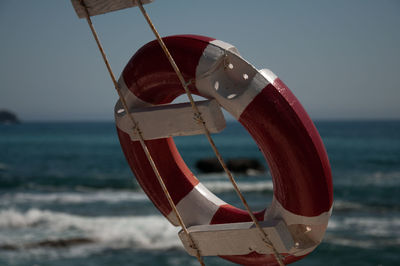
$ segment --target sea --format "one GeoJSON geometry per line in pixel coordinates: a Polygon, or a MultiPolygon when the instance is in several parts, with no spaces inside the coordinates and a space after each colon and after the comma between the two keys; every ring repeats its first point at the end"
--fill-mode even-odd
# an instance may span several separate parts
{"type": "MultiPolygon", "coordinates": [[[[142,191],[131,172],[120,147],[114,122],[26,122],[14,125],[0,125],[0,265],[43,266],[73,266],[184,265],[199,265],[196,259],[186,254],[177,235],[179,228],[173,227],[157,210],[142,191]]],[[[400,265],[400,121],[315,121],[316,126],[326,147],[332,168],[334,189],[334,207],[325,237],[316,250],[293,265],[400,265]]],[[[241,204],[227,178],[223,173],[201,174],[195,165],[199,159],[212,157],[213,153],[205,137],[199,136],[176,137],[175,141],[184,160],[204,185],[225,201],[242,208],[241,204]]],[[[228,122],[226,130],[212,136],[225,159],[247,157],[265,162],[255,143],[239,123],[228,122]]],[[[261,210],[268,206],[272,199],[273,187],[268,169],[265,173],[254,172],[235,175],[239,185],[252,209],[261,210]]],[[[205,265],[235,265],[217,257],[205,257],[205,265]]]]}

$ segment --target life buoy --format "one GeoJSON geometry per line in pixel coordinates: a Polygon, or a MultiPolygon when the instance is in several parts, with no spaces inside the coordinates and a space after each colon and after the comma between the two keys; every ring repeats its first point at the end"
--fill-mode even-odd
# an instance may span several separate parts
{"type": "MultiPolygon", "coordinates": [[[[286,264],[298,260],[311,252],[320,242],[325,232],[331,212],[333,199],[331,172],[326,152],[320,137],[313,123],[297,99],[281,80],[269,70],[258,71],[241,57],[235,47],[227,43],[207,37],[188,35],[167,37],[163,39],[184,76],[186,81],[192,81],[189,87],[192,93],[210,99],[214,99],[243,125],[254,139],[267,161],[273,178],[274,194],[272,204],[265,210],[255,213],[258,220],[283,219],[296,242],[296,247],[283,257],[286,264]]],[[[252,221],[247,212],[232,206],[218,198],[199,182],[181,158],[172,138],[163,138],[145,141],[159,171],[186,225],[220,224],[252,221]]],[[[130,60],[118,81],[130,109],[169,103],[185,92],[158,43],[154,41],[143,46],[130,60]]],[[[121,117],[118,111],[121,103],[117,103],[115,114],[119,139],[126,158],[140,185],[157,208],[172,224],[177,225],[176,219],[139,142],[131,139],[128,133],[123,131],[118,123],[121,117]]],[[[221,257],[237,263],[251,265],[275,265],[276,261],[271,254],[259,254],[253,251],[246,254],[225,256],[221,257]]]]}

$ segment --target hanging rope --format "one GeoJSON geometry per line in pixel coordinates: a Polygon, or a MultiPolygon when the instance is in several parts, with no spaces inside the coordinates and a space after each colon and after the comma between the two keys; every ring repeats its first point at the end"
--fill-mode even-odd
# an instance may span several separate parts
{"type": "Polygon", "coordinates": [[[261,235],[263,242],[270,248],[271,248],[277,261],[279,265],[284,266],[283,258],[273,245],[268,236],[265,232],[261,227],[257,219],[251,210],[246,200],[242,194],[231,172],[227,167],[225,162],[222,157],[213,140],[208,129],[204,120],[200,112],[193,99],[193,97],[188,87],[189,83],[186,82],[182,74],[170,53],[151,20],[144,8],[140,0],[137,1],[137,2],[140,9],[147,22],[157,39],[165,54],[178,77],[186,93],[192,107],[194,113],[194,117],[202,126],[204,132],[219,162],[223,168],[231,182],[235,190],[246,209],[256,227],[257,227],[261,235]]]}
{"type": "Polygon", "coordinates": [[[137,133],[141,145],[152,168],[173,211],[174,212],[181,227],[187,236],[192,248],[196,250],[196,256],[199,262],[203,266],[205,266],[199,250],[196,245],[187,228],[184,223],[182,218],[177,209],[160,174],[157,168],[145,142],[142,133],[138,124],[135,120],[133,116],[129,111],[125,98],[123,96],[117,81],[113,72],[110,65],[100,41],[92,23],[87,7],[84,2],[84,0],[80,0],[80,2],[85,11],[86,17],[87,22],[89,26],[94,37],[103,59],[106,66],[124,109],[126,114],[127,114],[133,125],[133,129],[137,133]]]}

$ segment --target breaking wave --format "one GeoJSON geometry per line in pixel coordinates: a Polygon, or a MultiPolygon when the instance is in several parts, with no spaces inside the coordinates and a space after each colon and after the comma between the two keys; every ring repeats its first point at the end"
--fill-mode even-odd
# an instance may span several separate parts
{"type": "Polygon", "coordinates": [[[400,220],[394,217],[374,217],[368,216],[366,217],[347,217],[338,219],[334,217],[331,218],[328,225],[327,234],[324,240],[325,241],[332,244],[344,246],[348,246],[360,248],[377,248],[396,245],[400,244],[400,220]]]}
{"type": "MultiPolygon", "coordinates": [[[[9,206],[13,204],[36,203],[74,204],[91,203],[106,203],[139,202],[148,201],[148,199],[144,192],[140,191],[103,190],[91,190],[93,191],[55,192],[36,193],[34,192],[26,192],[6,193],[0,196],[0,205],[9,206]]],[[[254,182],[248,181],[241,181],[237,183],[242,192],[254,192],[273,191],[273,186],[272,181],[263,180],[265,181],[258,181],[254,182]]],[[[229,181],[213,180],[208,179],[201,183],[214,193],[221,193],[235,191],[232,185],[229,181]]]]}
{"type": "MultiPolygon", "coordinates": [[[[162,250],[174,248],[183,248],[177,235],[179,228],[173,227],[162,215],[134,216],[115,217],[111,216],[97,217],[83,216],[37,209],[31,209],[24,211],[14,209],[0,210],[0,249],[39,248],[74,246],[90,246],[90,250],[97,251],[106,248],[112,248],[116,249],[127,248],[154,250],[162,250]],[[27,229],[31,232],[29,236],[23,234],[27,229]]],[[[397,218],[377,217],[351,217],[340,219],[333,217],[329,223],[326,237],[324,241],[337,245],[365,248],[373,248],[377,246],[400,244],[400,222],[397,218]],[[352,231],[352,236],[348,235],[348,231],[352,231]]]]}
{"type": "Polygon", "coordinates": [[[177,248],[181,247],[180,241],[177,236],[178,228],[172,227],[165,218],[159,215],[139,216],[108,217],[87,217],[37,209],[33,209],[23,212],[13,209],[0,211],[0,247],[13,247],[14,249],[30,247],[57,247],[71,245],[79,245],[86,244],[100,248],[115,248],[164,249],[177,248]],[[32,232],[30,237],[20,235],[28,228],[32,232]]]}
{"type": "Polygon", "coordinates": [[[400,245],[400,239],[355,239],[343,237],[334,236],[328,233],[322,242],[326,242],[335,245],[348,247],[352,247],[364,249],[375,249],[385,247],[396,246],[400,245]]]}
{"type": "Polygon", "coordinates": [[[346,217],[339,220],[334,218],[329,222],[329,226],[328,228],[335,231],[344,229],[351,230],[354,232],[358,232],[365,235],[381,237],[390,237],[395,236],[400,237],[400,220],[394,217],[393,218],[387,217],[346,217]]]}
{"type": "MultiPolygon", "coordinates": [[[[264,180],[263,181],[251,182],[242,181],[238,182],[237,183],[239,187],[242,192],[252,192],[273,191],[273,185],[272,181],[268,181],[264,180]]],[[[234,191],[234,189],[232,185],[229,181],[221,181],[219,180],[213,181],[207,180],[209,181],[203,181],[202,184],[206,186],[209,190],[215,193],[229,192],[234,191]]]]}
{"type": "Polygon", "coordinates": [[[148,200],[145,194],[141,192],[131,191],[106,191],[74,192],[65,192],[43,193],[22,193],[24,192],[6,194],[0,197],[0,201],[4,204],[15,203],[28,203],[37,202],[44,203],[48,202],[59,203],[78,204],[85,203],[104,202],[111,203],[117,203],[126,201],[129,202],[146,201],[148,200]]]}

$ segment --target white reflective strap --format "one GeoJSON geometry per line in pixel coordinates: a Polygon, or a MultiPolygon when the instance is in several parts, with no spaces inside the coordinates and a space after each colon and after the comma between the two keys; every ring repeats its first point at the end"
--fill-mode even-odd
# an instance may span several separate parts
{"type": "Polygon", "coordinates": [[[295,214],[285,209],[279,201],[275,197],[274,196],[272,202],[268,208],[264,216],[265,220],[270,219],[283,219],[289,225],[293,224],[316,225],[327,225],[332,211],[332,206],[329,211],[321,213],[320,215],[311,217],[303,216],[295,214]]]}
{"type": "Polygon", "coordinates": [[[264,216],[264,220],[271,220],[280,219],[284,220],[288,227],[288,228],[292,235],[295,242],[295,246],[290,253],[299,256],[307,254],[317,247],[317,245],[321,242],[326,230],[328,223],[330,217],[332,212],[332,206],[329,211],[321,213],[320,215],[311,217],[303,216],[295,214],[285,209],[279,201],[273,196],[272,204],[268,207],[264,216]]]}
{"type": "Polygon", "coordinates": [[[269,83],[273,84],[277,78],[277,76],[270,70],[265,68],[260,70],[259,69],[259,73],[263,75],[268,81],[269,83]]]}
{"type": "MultiPolygon", "coordinates": [[[[146,102],[137,97],[137,96],[128,89],[124,79],[122,75],[121,76],[118,81],[118,85],[125,100],[129,108],[139,108],[153,106],[153,104],[146,102]]],[[[120,109],[115,108],[117,112],[120,109]]]]}
{"type": "MultiPolygon", "coordinates": [[[[211,221],[214,215],[221,205],[225,205],[226,203],[216,196],[206,188],[203,184],[199,183],[193,188],[191,192],[186,195],[176,206],[183,219],[184,223],[188,226],[203,224],[209,224],[211,221]]],[[[176,225],[177,224],[175,215],[172,211],[168,216],[168,220],[172,223],[176,225]]]]}
{"type": "MultiPolygon", "coordinates": [[[[273,250],[267,246],[260,236],[259,231],[252,222],[246,222],[244,223],[236,223],[212,225],[206,225],[194,226],[187,228],[190,234],[197,246],[203,256],[240,255],[245,255],[254,252],[261,254],[272,254],[273,250]]],[[[278,253],[288,253],[293,248],[295,244],[285,224],[282,220],[272,220],[274,221],[260,222],[260,226],[265,231],[278,253]]],[[[181,231],[179,235],[185,248],[190,255],[195,256],[196,252],[190,245],[186,234],[181,231]]]]}
{"type": "Polygon", "coordinates": [[[222,41],[213,41],[205,49],[196,69],[196,86],[201,94],[205,97],[213,98],[217,100],[221,106],[238,120],[244,110],[252,101],[269,83],[266,77],[253,66],[240,56],[236,48],[222,41]]]}
{"type": "MultiPolygon", "coordinates": [[[[202,126],[193,114],[192,108],[190,103],[182,103],[178,104],[173,104],[159,105],[135,109],[131,109],[130,111],[141,130],[143,138],[147,140],[165,138],[175,136],[184,136],[202,134],[204,133],[202,126]]],[[[204,101],[195,102],[202,115],[203,119],[207,124],[208,128],[211,133],[217,133],[221,131],[225,128],[226,124],[223,114],[216,100],[208,100],[204,101]]],[[[117,109],[115,115],[116,119],[116,123],[119,129],[130,135],[132,140],[139,140],[137,133],[133,130],[134,126],[126,113],[124,109],[117,109]]]]}

